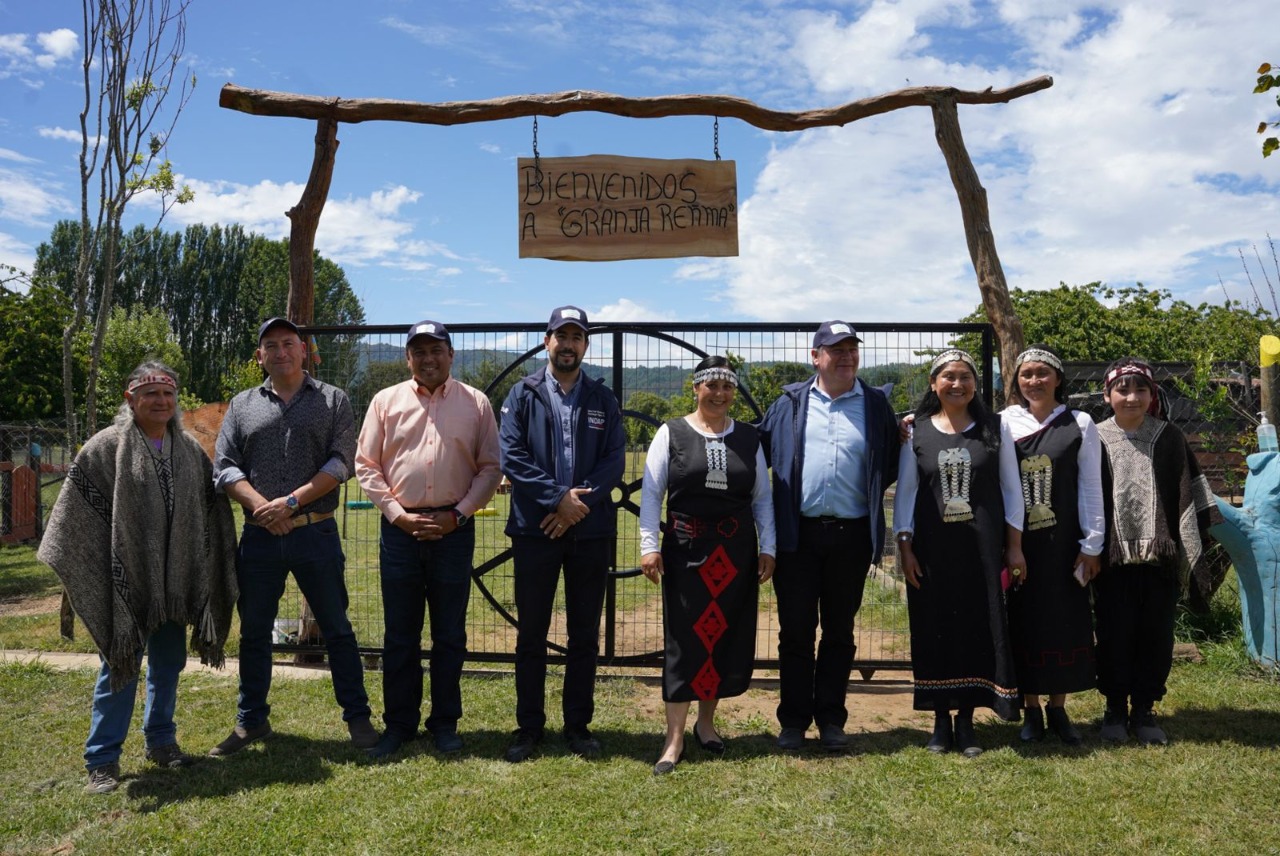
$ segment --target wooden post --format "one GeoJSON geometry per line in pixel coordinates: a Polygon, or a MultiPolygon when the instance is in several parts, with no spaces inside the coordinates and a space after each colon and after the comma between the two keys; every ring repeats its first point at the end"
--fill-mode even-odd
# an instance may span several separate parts
{"type": "Polygon", "coordinates": [[[1266,413],[1268,421],[1280,426],[1280,339],[1272,334],[1260,337],[1260,373],[1261,383],[1260,394],[1262,411],[1266,413]]]}
{"type": "Polygon", "coordinates": [[[331,182],[339,142],[337,138],[337,121],[330,118],[318,119],[312,170],[300,201],[286,213],[291,221],[290,244],[290,282],[287,309],[288,319],[299,326],[310,326],[314,319],[314,259],[315,236],[331,182]]]}
{"type": "Polygon", "coordinates": [[[1006,398],[1014,383],[1014,361],[1024,347],[1024,332],[1011,301],[1002,267],[996,249],[985,191],[963,141],[955,97],[945,94],[937,98],[932,105],[936,138],[947,164],[958,197],[970,256],[976,274],[985,311],[996,332],[999,342],[1004,393],[1006,398]]]}

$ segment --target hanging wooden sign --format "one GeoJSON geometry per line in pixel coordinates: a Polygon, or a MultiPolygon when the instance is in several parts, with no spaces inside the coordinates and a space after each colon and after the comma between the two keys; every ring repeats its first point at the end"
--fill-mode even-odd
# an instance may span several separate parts
{"type": "Polygon", "coordinates": [[[738,255],[736,180],[736,162],[719,160],[664,160],[605,155],[563,158],[518,159],[519,257],[596,261],[627,259],[738,255]]]}

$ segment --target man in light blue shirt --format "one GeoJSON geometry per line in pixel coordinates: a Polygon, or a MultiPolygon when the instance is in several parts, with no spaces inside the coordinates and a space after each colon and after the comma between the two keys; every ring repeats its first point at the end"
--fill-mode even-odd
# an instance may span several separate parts
{"type": "Polygon", "coordinates": [[[857,379],[861,340],[850,323],[828,320],[816,332],[811,353],[816,372],[809,380],[786,386],[761,423],[761,440],[773,472],[773,490],[779,552],[774,583],[779,613],[780,701],[777,714],[781,728],[777,744],[788,751],[801,749],[808,725],[817,724],[822,747],[833,752],[848,748],[846,691],[855,651],[853,628],[869,566],[881,558],[885,534],[883,493],[896,477],[899,446],[897,424],[885,393],[857,379]],[[815,652],[819,622],[823,633],[815,652]]]}

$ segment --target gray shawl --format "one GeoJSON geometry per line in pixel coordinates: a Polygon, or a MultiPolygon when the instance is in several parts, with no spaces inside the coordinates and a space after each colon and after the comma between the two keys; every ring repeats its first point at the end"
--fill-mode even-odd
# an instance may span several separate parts
{"type": "Polygon", "coordinates": [[[80,616],[109,667],[114,691],[138,677],[140,656],[150,635],[163,623],[171,621],[194,627],[190,645],[204,663],[221,666],[238,588],[235,570],[235,538],[232,514],[227,498],[214,492],[211,463],[195,439],[171,425],[158,452],[140,429],[131,422],[109,426],[91,438],[76,457],[55,504],[37,556],[57,573],[76,613],[80,616]]]}

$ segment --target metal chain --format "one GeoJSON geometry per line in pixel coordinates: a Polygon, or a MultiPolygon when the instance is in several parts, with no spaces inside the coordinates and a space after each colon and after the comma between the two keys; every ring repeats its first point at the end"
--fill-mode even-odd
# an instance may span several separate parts
{"type": "Polygon", "coordinates": [[[719,148],[719,125],[718,116],[716,116],[714,121],[713,138],[713,147],[715,159],[720,162],[721,158],[719,148]]]}
{"type": "Polygon", "coordinates": [[[538,149],[538,120],[536,115],[534,115],[532,129],[532,147],[534,159],[535,179],[535,184],[540,191],[542,188],[543,174],[540,167],[540,157],[538,149]]]}

